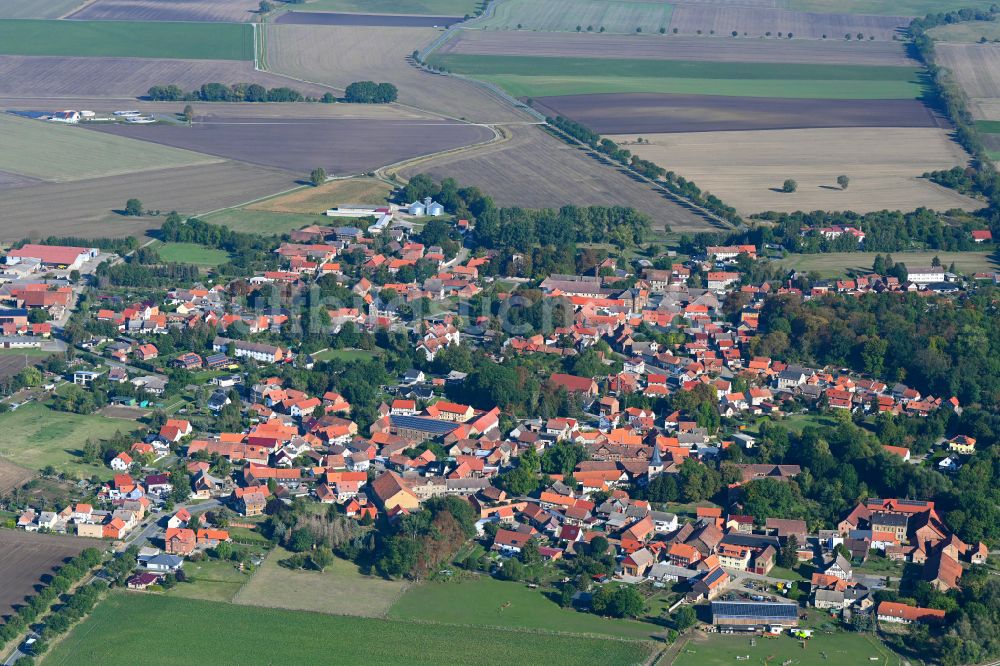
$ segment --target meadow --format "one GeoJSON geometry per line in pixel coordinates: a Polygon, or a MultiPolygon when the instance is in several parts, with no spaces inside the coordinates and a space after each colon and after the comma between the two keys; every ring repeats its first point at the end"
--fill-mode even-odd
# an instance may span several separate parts
{"type": "Polygon", "coordinates": [[[493,16],[479,24],[488,29],[517,29],[543,31],[577,31],[578,27],[583,30],[602,31],[609,33],[636,33],[637,28],[646,33],[655,33],[669,26],[673,7],[666,3],[632,2],[613,0],[549,0],[542,2],[535,0],[507,0],[497,4],[493,16]]]}
{"type": "MultiPolygon", "coordinates": [[[[791,254],[778,262],[788,270],[795,270],[807,272],[816,271],[823,277],[837,277],[854,273],[870,271],[875,257],[875,253],[842,253],[802,254],[791,254]]],[[[910,267],[919,266],[930,266],[934,257],[938,257],[945,268],[955,263],[957,270],[962,273],[989,272],[1000,271],[1000,257],[999,253],[986,251],[948,252],[927,251],[925,252],[906,252],[892,253],[893,260],[898,263],[903,263],[910,267]]]]}
{"type": "Polygon", "coordinates": [[[217,158],[179,149],[86,131],[80,128],[43,122],[7,114],[0,114],[0,133],[4,135],[3,148],[0,152],[0,170],[51,181],[63,182],[202,164],[208,164],[222,161],[217,158]]]}
{"type": "Polygon", "coordinates": [[[95,474],[103,478],[110,478],[113,472],[104,465],[91,465],[78,462],[84,445],[88,439],[98,440],[110,438],[116,431],[129,432],[133,423],[94,415],[83,415],[53,410],[42,404],[34,402],[0,415],[0,429],[4,434],[0,450],[0,457],[25,468],[38,470],[50,464],[61,472],[71,472],[79,477],[88,477],[95,474]]]}
{"type": "Polygon", "coordinates": [[[346,362],[361,361],[367,361],[376,357],[378,353],[360,349],[327,349],[310,355],[314,361],[332,361],[334,360],[346,362]]]}
{"type": "Polygon", "coordinates": [[[249,24],[223,23],[108,21],[68,21],[0,19],[0,53],[10,55],[32,55],[98,57],[127,57],[250,60],[254,58],[252,29],[249,24]]]}
{"type": "Polygon", "coordinates": [[[671,60],[469,55],[438,55],[429,59],[433,65],[488,81],[507,89],[512,95],[526,97],[557,95],[640,92],[821,99],[905,99],[919,97],[923,89],[919,70],[909,67],[883,66],[718,62],[671,60]]]}
{"type": "Polygon", "coordinates": [[[176,586],[167,593],[171,597],[179,597],[187,599],[198,599],[208,601],[230,602],[249,578],[248,574],[239,571],[233,563],[226,561],[205,559],[199,562],[189,562],[185,563],[184,569],[188,582],[176,586]]]}
{"type": "Polygon", "coordinates": [[[500,627],[511,629],[542,629],[553,632],[611,636],[624,639],[645,640],[664,628],[654,624],[630,620],[618,620],[599,617],[593,614],[562,608],[538,589],[529,589],[525,584],[501,581],[484,576],[478,579],[468,579],[445,582],[427,582],[409,589],[389,611],[389,618],[469,626],[500,627]]]}
{"type": "Polygon", "coordinates": [[[267,211],[241,207],[236,207],[223,210],[202,216],[203,220],[216,224],[223,225],[235,230],[250,233],[265,235],[274,235],[283,234],[313,224],[322,223],[324,220],[316,215],[267,211]]]}
{"type": "Polygon", "coordinates": [[[319,613],[268,609],[147,594],[113,593],[53,649],[44,662],[51,666],[81,663],[99,663],[106,666],[132,666],[140,654],[142,663],[149,666],[177,664],[178,649],[192,662],[220,664],[259,663],[363,663],[377,666],[404,663],[416,666],[485,666],[500,663],[544,663],[548,666],[576,665],[584,662],[623,666],[644,663],[652,650],[651,643],[538,634],[464,626],[459,632],[450,626],[327,615],[319,613]]]}
{"type": "Polygon", "coordinates": [[[443,16],[462,16],[474,14],[483,3],[482,0],[309,0],[305,5],[295,5],[295,11],[340,12],[383,14],[409,14],[443,16]]]}
{"type": "Polygon", "coordinates": [[[748,655],[747,663],[754,664],[762,663],[777,664],[790,662],[798,666],[825,666],[832,663],[851,664],[871,664],[875,666],[899,666],[903,661],[868,635],[842,632],[830,633],[817,632],[807,641],[803,642],[785,635],[774,638],[757,637],[753,646],[750,637],[734,635],[697,635],[680,648],[678,655],[673,662],[673,666],[730,666],[748,655]]]}
{"type": "Polygon", "coordinates": [[[228,261],[230,257],[226,251],[208,247],[194,243],[179,243],[171,242],[155,246],[155,250],[163,261],[167,263],[174,263],[191,264],[204,267],[216,267],[228,261]]]}

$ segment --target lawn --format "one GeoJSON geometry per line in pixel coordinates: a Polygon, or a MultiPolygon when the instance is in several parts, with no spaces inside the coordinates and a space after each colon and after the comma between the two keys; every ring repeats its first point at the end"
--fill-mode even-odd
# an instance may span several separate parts
{"type": "Polygon", "coordinates": [[[231,208],[206,215],[201,218],[214,224],[223,225],[238,231],[263,235],[274,235],[283,234],[313,224],[328,223],[331,218],[321,218],[316,215],[312,215],[254,210],[246,208],[231,208]]]}
{"type": "Polygon", "coordinates": [[[230,602],[243,585],[249,578],[249,574],[240,572],[232,562],[206,559],[199,562],[185,562],[184,571],[189,581],[178,585],[166,593],[170,596],[211,601],[230,602]]]}
{"type": "Polygon", "coordinates": [[[346,362],[359,361],[367,361],[375,358],[378,354],[372,351],[357,349],[327,349],[311,355],[314,362],[338,360],[346,362]]]}
{"type": "Polygon", "coordinates": [[[506,88],[512,95],[523,97],[582,94],[639,92],[824,99],[906,99],[918,97],[923,91],[920,70],[908,67],[880,66],[712,62],[669,60],[612,59],[564,57],[501,56],[453,54],[431,57],[432,64],[488,81],[506,88]]]}
{"type": "Polygon", "coordinates": [[[787,8],[800,11],[827,13],[848,13],[899,16],[923,16],[927,14],[966,8],[974,8],[985,9],[994,4],[994,0],[788,0],[787,8]]]}
{"type": "Polygon", "coordinates": [[[116,431],[129,432],[134,424],[129,422],[96,415],[82,415],[53,410],[39,403],[30,403],[10,412],[0,415],[0,429],[4,434],[0,450],[0,457],[28,469],[40,469],[50,464],[60,471],[72,472],[79,477],[95,475],[109,479],[113,473],[107,466],[84,464],[78,461],[84,445],[88,439],[98,440],[110,438],[116,431]]]}
{"type": "Polygon", "coordinates": [[[779,664],[789,662],[799,666],[816,666],[832,664],[871,664],[875,666],[899,666],[903,661],[869,635],[843,632],[817,633],[803,644],[790,636],[780,636],[775,638],[755,637],[756,646],[751,644],[751,638],[746,636],[697,634],[681,648],[677,657],[673,662],[673,666],[731,666],[743,657],[749,656],[748,664],[779,664]],[[869,657],[878,657],[877,661],[870,661],[869,657]]]}
{"type": "Polygon", "coordinates": [[[192,264],[207,267],[216,267],[230,260],[228,252],[194,243],[178,242],[169,242],[155,247],[156,252],[164,262],[173,263],[192,264]]]}
{"type": "Polygon", "coordinates": [[[52,650],[44,662],[50,666],[90,663],[106,666],[130,666],[138,662],[148,666],[177,664],[179,654],[192,663],[229,664],[255,663],[270,664],[320,663],[427,666],[490,666],[499,663],[569,666],[584,663],[615,665],[641,664],[649,657],[652,647],[650,643],[549,635],[471,627],[456,631],[454,627],[242,606],[157,595],[114,592],[52,650]]]}
{"type": "Polygon", "coordinates": [[[793,432],[800,434],[807,426],[833,426],[837,424],[834,418],[819,414],[807,413],[805,414],[794,414],[786,417],[780,420],[775,420],[773,423],[793,432]]]}
{"type": "MultiPolygon", "coordinates": [[[[870,272],[876,253],[845,253],[792,254],[778,261],[787,270],[816,271],[823,277],[833,277],[844,276],[854,272],[870,272]]],[[[958,271],[962,273],[970,273],[1000,270],[1000,259],[995,252],[983,251],[953,252],[895,252],[891,254],[894,261],[909,266],[929,266],[936,255],[947,269],[954,262],[958,271]]]]}
{"type": "Polygon", "coordinates": [[[525,584],[500,581],[485,576],[478,579],[467,579],[445,582],[428,582],[412,588],[388,611],[391,619],[412,620],[450,624],[517,629],[532,629],[557,632],[593,635],[604,635],[630,639],[646,639],[663,628],[646,622],[603,618],[587,613],[562,608],[538,589],[530,589],[525,584]]]}
{"type": "Polygon", "coordinates": [[[280,565],[279,561],[288,557],[292,554],[281,548],[275,548],[249,583],[233,601],[238,604],[320,612],[341,615],[357,615],[369,617],[382,617],[407,589],[409,583],[362,575],[352,561],[337,558],[324,572],[291,570],[280,565]]]}
{"type": "Polygon", "coordinates": [[[474,14],[484,2],[480,0],[310,0],[304,5],[296,5],[292,7],[295,11],[316,11],[384,14],[409,14],[439,16],[462,16],[474,14]]]}
{"type": "Polygon", "coordinates": [[[393,189],[389,184],[375,178],[367,177],[356,177],[331,181],[316,187],[307,187],[248,205],[247,210],[322,215],[328,209],[339,205],[362,204],[386,204],[393,189]]]}
{"type": "Polygon", "coordinates": [[[191,59],[253,60],[253,28],[249,24],[223,23],[114,21],[65,21],[5,19],[0,21],[0,54],[12,55],[106,57],[180,58],[191,59]]]}
{"type": "Polygon", "coordinates": [[[3,137],[3,145],[0,151],[0,170],[51,181],[69,181],[194,165],[220,162],[219,158],[188,151],[112,135],[0,113],[0,133],[3,137]]]}

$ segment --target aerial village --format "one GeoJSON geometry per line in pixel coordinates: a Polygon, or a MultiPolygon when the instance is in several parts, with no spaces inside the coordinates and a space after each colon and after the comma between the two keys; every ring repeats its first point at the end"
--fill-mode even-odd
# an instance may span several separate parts
{"type": "MultiPolygon", "coordinates": [[[[314,506],[353,523],[358,532],[391,530],[427,506],[458,500],[472,513],[479,567],[501,579],[516,580],[520,561],[543,567],[544,577],[572,581],[566,604],[586,608],[610,584],[670,595],[670,611],[693,604],[705,631],[778,633],[797,630],[804,608],[820,609],[848,623],[863,618],[883,625],[942,622],[945,612],[898,601],[901,571],[942,594],[962,587],[963,574],[987,561],[985,544],[963,542],[927,498],[862,496],[832,520],[780,512],[800,485],[813,482],[799,464],[768,462],[772,425],[786,423],[865,424],[884,419],[944,422],[963,405],[952,395],[926,395],[902,382],[838,367],[805,367],[762,354],[760,322],[767,299],[783,295],[805,303],[832,294],[893,293],[930,298],[955,297],[996,275],[961,276],[940,266],[911,267],[906,278],[874,273],[835,282],[799,276],[753,283],[749,271],[764,249],[753,245],[708,246],[703,253],[659,263],[602,258],[585,274],[553,274],[536,281],[487,270],[494,256],[462,241],[475,230],[464,220],[435,223],[434,233],[395,223],[389,209],[377,211],[380,228],[310,226],[293,233],[271,252],[267,268],[228,283],[203,275],[143,288],[110,274],[114,266],[132,266],[105,249],[28,243],[7,253],[2,270],[3,348],[48,348],[56,324],[71,354],[33,386],[13,387],[13,410],[50,395],[67,411],[142,410],[135,433],[94,444],[88,460],[111,470],[110,476],[79,479],[77,499],[58,507],[15,494],[6,501],[19,529],[103,540],[138,557],[127,587],[145,589],[181,579],[187,562],[240,547],[247,532],[293,507],[314,506]],[[490,388],[469,360],[472,349],[491,367],[521,358],[544,395],[531,414],[483,399],[517,387],[490,388]],[[529,287],[562,318],[546,331],[501,320],[503,308],[529,287]],[[380,377],[369,368],[343,374],[353,360],[383,363],[380,377]],[[375,360],[379,349],[410,349],[391,362],[375,360]],[[468,307],[488,295],[501,309],[468,307]]],[[[879,444],[877,465],[926,467],[954,476],[977,449],[974,437],[943,432],[920,454],[901,444],[879,444]]],[[[452,566],[430,556],[419,566],[396,574],[438,575],[452,566]]],[[[809,230],[822,235],[861,234],[855,228],[809,230]]]]}

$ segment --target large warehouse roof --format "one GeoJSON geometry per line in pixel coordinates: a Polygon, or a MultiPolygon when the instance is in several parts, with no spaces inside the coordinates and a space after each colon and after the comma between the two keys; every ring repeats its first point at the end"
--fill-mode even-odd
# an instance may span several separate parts
{"type": "Polygon", "coordinates": [[[795,620],[798,616],[798,605],[793,603],[751,602],[739,602],[713,601],[711,605],[712,609],[713,619],[733,619],[758,620],[765,622],[771,620],[795,620]]]}

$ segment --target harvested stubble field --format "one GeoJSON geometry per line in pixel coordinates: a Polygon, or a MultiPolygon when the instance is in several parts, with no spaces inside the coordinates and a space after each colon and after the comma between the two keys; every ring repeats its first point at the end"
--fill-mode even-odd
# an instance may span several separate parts
{"type": "Polygon", "coordinates": [[[473,55],[432,55],[433,64],[496,84],[518,97],[608,93],[664,93],[819,99],[911,99],[919,97],[924,91],[921,71],[912,67],[770,63],[720,62],[672,60],[473,55]]]}
{"type": "Polygon", "coordinates": [[[307,11],[291,11],[278,17],[274,22],[280,24],[371,27],[406,28],[430,28],[447,27],[462,20],[462,17],[448,16],[367,14],[340,13],[307,11]]]}
{"type": "Polygon", "coordinates": [[[226,161],[216,164],[163,170],[62,183],[47,183],[36,186],[0,191],[0,210],[4,210],[5,222],[0,227],[0,240],[11,241],[22,239],[30,234],[90,237],[140,235],[162,224],[163,217],[130,218],[115,213],[128,198],[138,197],[148,210],[177,211],[190,215],[231,207],[293,188],[301,175],[243,163],[226,161]]]}
{"type": "Polygon", "coordinates": [[[637,94],[621,94],[575,95],[533,98],[533,107],[548,116],[560,115],[575,120],[601,134],[685,132],[838,127],[931,127],[948,126],[946,121],[917,100],[820,100],[744,97],[740,98],[712,95],[637,94]]]}
{"type": "Polygon", "coordinates": [[[655,33],[670,25],[672,6],[661,2],[605,0],[549,0],[542,2],[535,0],[507,0],[496,5],[493,16],[479,24],[487,29],[512,30],[520,26],[525,30],[548,31],[576,31],[578,25],[585,29],[591,27],[595,32],[602,28],[609,33],[635,33],[638,28],[647,33],[655,33]]]}
{"type": "MultiPolygon", "coordinates": [[[[247,61],[166,59],[113,57],[83,58],[60,56],[29,56],[1,55],[0,60],[0,96],[30,95],[36,97],[144,97],[151,86],[176,84],[186,91],[194,90],[207,82],[244,83],[256,83],[269,87],[292,87],[307,95],[319,96],[328,91],[325,87],[301,83],[281,76],[254,70],[253,63],[247,61]]],[[[172,108],[182,109],[184,102],[174,102],[172,108]]]]}
{"type": "Polygon", "coordinates": [[[501,206],[519,206],[529,208],[557,208],[564,205],[611,205],[630,206],[648,214],[658,226],[668,225],[676,231],[705,231],[714,229],[708,221],[669,200],[648,185],[618,170],[601,164],[580,149],[568,145],[533,126],[515,126],[508,128],[512,138],[504,142],[485,146],[461,153],[425,160],[402,169],[400,174],[409,178],[418,173],[428,173],[437,179],[452,177],[462,186],[476,186],[489,195],[501,206]]]}
{"type": "Polygon", "coordinates": [[[273,72],[330,86],[342,90],[354,80],[390,81],[398,87],[400,103],[453,117],[466,118],[475,122],[507,122],[524,120],[529,117],[474,83],[427,72],[417,68],[408,61],[413,51],[422,48],[438,36],[440,31],[430,28],[396,28],[286,25],[266,25],[265,30],[268,68],[273,72]]]}
{"type": "Polygon", "coordinates": [[[620,641],[472,627],[460,627],[248,607],[150,594],[115,593],[105,600],[59,644],[53,647],[46,660],[49,664],[100,663],[109,666],[134,664],[139,653],[145,665],[174,664],[177,660],[177,636],[191,637],[183,649],[189,658],[200,663],[226,664],[253,663],[363,663],[378,666],[406,663],[415,666],[483,666],[502,663],[543,663],[553,666],[566,666],[590,662],[619,666],[645,663],[653,647],[648,642],[620,641]]]}
{"type": "MultiPolygon", "coordinates": [[[[822,277],[835,277],[870,271],[877,253],[851,252],[803,254],[790,254],[778,261],[784,269],[806,272],[817,271],[822,277]]],[[[910,267],[923,266],[930,266],[935,256],[939,258],[943,266],[948,267],[954,262],[958,271],[969,274],[979,272],[994,272],[1000,270],[1000,257],[997,253],[984,251],[958,252],[930,251],[926,252],[906,252],[892,253],[894,261],[903,263],[910,267]]]]}
{"type": "Polygon", "coordinates": [[[378,179],[367,177],[357,177],[328,182],[317,187],[307,187],[297,191],[247,206],[247,210],[305,214],[321,214],[333,206],[356,204],[385,204],[393,189],[390,185],[378,179]]]}
{"type": "Polygon", "coordinates": [[[214,163],[221,160],[194,152],[146,144],[121,137],[103,137],[78,128],[19,117],[9,114],[0,114],[0,130],[4,135],[4,145],[0,153],[0,169],[38,179],[61,182],[186,166],[214,163]]]}
{"type": "Polygon", "coordinates": [[[38,184],[40,180],[17,174],[4,171],[0,171],[0,191],[38,184]]]}
{"type": "Polygon", "coordinates": [[[13,55],[49,55],[87,57],[129,57],[246,60],[253,60],[254,50],[252,26],[248,24],[218,23],[108,21],[0,20],[0,54],[13,55]]]}
{"type": "Polygon", "coordinates": [[[89,127],[103,134],[140,139],[153,143],[192,150],[249,163],[307,173],[315,167],[324,167],[330,176],[364,173],[402,160],[485,141],[494,135],[482,126],[450,121],[373,121],[353,119],[331,120],[292,119],[284,121],[234,118],[223,121],[199,121],[189,127],[178,125],[95,125],[89,127]]]}
{"type": "Polygon", "coordinates": [[[36,585],[40,584],[41,577],[52,572],[53,568],[60,565],[94,543],[88,540],[67,536],[50,535],[3,529],[0,535],[0,616],[2,620],[24,602],[25,597],[34,594],[36,585]]]}
{"type": "MultiPolygon", "coordinates": [[[[930,128],[850,128],[643,135],[649,144],[627,145],[634,153],[681,174],[745,214],[767,211],[828,210],[865,212],[884,209],[909,211],[921,206],[939,210],[958,208],[974,211],[984,204],[920,178],[923,172],[967,164],[968,156],[943,130],[930,128]],[[798,190],[790,194],[779,191],[787,178],[797,180],[798,190]],[[843,192],[834,182],[839,174],[850,177],[850,188],[843,192]]],[[[635,141],[636,134],[610,137],[623,143],[635,141]]]]}
{"type": "Polygon", "coordinates": [[[769,31],[775,38],[780,32],[784,37],[790,34],[797,39],[822,39],[845,40],[845,35],[849,33],[854,40],[860,32],[864,39],[889,40],[902,35],[902,30],[910,23],[910,18],[903,16],[874,16],[866,15],[817,13],[717,4],[680,4],[674,9],[668,32],[675,30],[680,34],[691,35],[700,30],[702,34],[730,35],[732,31],[737,31],[741,36],[756,37],[766,36],[769,31]]]}
{"type": "MultiPolygon", "coordinates": [[[[4,494],[24,484],[35,476],[35,472],[21,467],[9,462],[0,460],[0,495],[4,494]]],[[[2,601],[0,601],[0,606],[2,606],[2,601]]]]}
{"type": "Polygon", "coordinates": [[[971,110],[978,119],[1000,120],[1000,44],[937,43],[935,47],[936,59],[939,65],[948,69],[971,100],[971,110]]]}
{"type": "Polygon", "coordinates": [[[862,14],[895,14],[911,16],[923,16],[929,13],[944,12],[955,9],[970,8],[986,9],[993,4],[995,0],[785,0],[785,4],[792,9],[804,11],[857,13],[862,14]]]}
{"type": "Polygon", "coordinates": [[[253,0],[95,0],[66,18],[82,20],[117,21],[125,20],[136,21],[253,22],[260,3],[253,0]]]}
{"type": "Polygon", "coordinates": [[[435,52],[440,54],[517,55],[524,56],[652,59],[724,62],[777,62],[781,63],[916,66],[916,62],[908,56],[902,43],[879,41],[746,39],[741,38],[674,35],[621,35],[577,33],[503,32],[467,29],[461,31],[435,52]]]}
{"type": "Polygon", "coordinates": [[[310,0],[304,4],[296,7],[297,11],[350,12],[359,13],[402,14],[461,16],[473,13],[483,5],[483,0],[310,0]]]}
{"type": "Polygon", "coordinates": [[[21,19],[55,19],[63,17],[85,2],[84,0],[4,0],[0,4],[0,18],[21,19]]]}
{"type": "Polygon", "coordinates": [[[947,24],[930,29],[927,33],[936,40],[943,42],[961,42],[976,43],[983,39],[992,41],[1000,39],[1000,22],[992,21],[970,21],[961,23],[947,24]]]}

